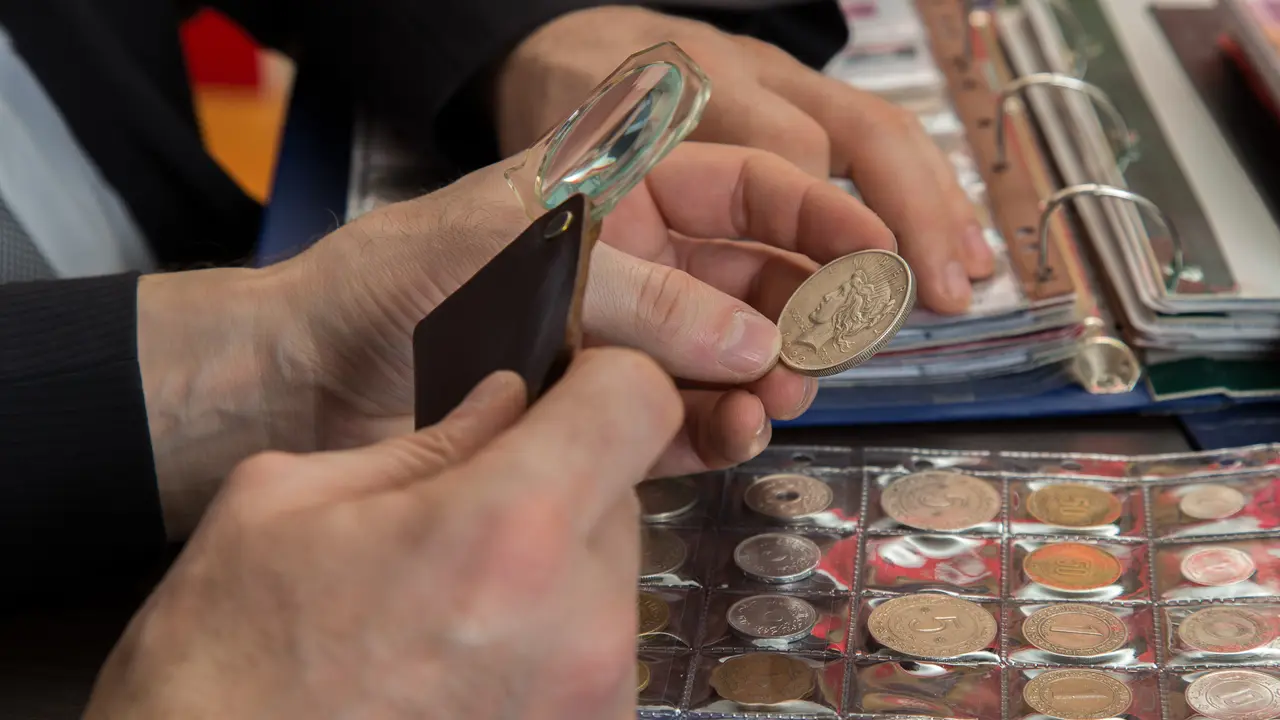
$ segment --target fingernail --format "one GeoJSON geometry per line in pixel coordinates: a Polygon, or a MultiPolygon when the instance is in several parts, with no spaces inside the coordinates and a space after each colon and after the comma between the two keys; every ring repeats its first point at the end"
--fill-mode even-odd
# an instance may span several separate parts
{"type": "Polygon", "coordinates": [[[954,260],[946,266],[944,280],[946,294],[957,303],[962,303],[967,306],[971,297],[972,288],[966,270],[961,262],[954,260]]]}
{"type": "Polygon", "coordinates": [[[745,310],[738,310],[734,314],[733,318],[720,346],[719,361],[723,366],[736,373],[759,373],[771,367],[780,350],[781,344],[780,335],[776,325],[755,312],[745,310]]]}
{"type": "Polygon", "coordinates": [[[805,393],[804,397],[794,413],[793,418],[798,417],[808,410],[815,398],[819,388],[819,383],[817,378],[805,378],[805,393]]]}
{"type": "Polygon", "coordinates": [[[984,260],[989,259],[992,255],[991,248],[987,242],[984,230],[981,226],[976,224],[969,227],[966,231],[963,241],[966,255],[971,258],[984,260]]]}
{"type": "Polygon", "coordinates": [[[772,429],[772,425],[767,415],[764,415],[762,423],[755,436],[751,445],[750,457],[753,458],[759,455],[768,445],[771,439],[772,429]]]}

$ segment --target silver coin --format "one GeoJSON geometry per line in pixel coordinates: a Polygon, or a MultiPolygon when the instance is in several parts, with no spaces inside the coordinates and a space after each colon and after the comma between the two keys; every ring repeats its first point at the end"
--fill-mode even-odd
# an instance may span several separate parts
{"type": "Polygon", "coordinates": [[[818,613],[812,605],[799,598],[782,595],[759,595],[746,598],[735,603],[729,609],[727,615],[728,624],[736,632],[749,638],[791,642],[807,637],[817,623],[818,613]]]}
{"type": "Polygon", "coordinates": [[[760,581],[779,584],[797,582],[809,577],[817,570],[821,557],[821,551],[815,543],[805,537],[781,533],[765,533],[745,539],[736,546],[734,553],[734,562],[745,574],[760,581]]]}
{"type": "Polygon", "coordinates": [[[833,501],[833,491],[829,485],[815,478],[796,474],[777,474],[764,477],[752,483],[745,491],[744,500],[748,507],[758,513],[785,522],[800,521],[828,509],[833,501]]]}
{"type": "Polygon", "coordinates": [[[673,573],[682,567],[687,557],[687,546],[679,536],[667,530],[647,527],[641,530],[641,561],[640,578],[649,578],[673,573]]]}
{"type": "Polygon", "coordinates": [[[664,522],[680,516],[692,510],[698,503],[698,489],[688,478],[660,478],[642,482],[637,486],[636,491],[641,507],[641,517],[645,522],[664,522]]]}

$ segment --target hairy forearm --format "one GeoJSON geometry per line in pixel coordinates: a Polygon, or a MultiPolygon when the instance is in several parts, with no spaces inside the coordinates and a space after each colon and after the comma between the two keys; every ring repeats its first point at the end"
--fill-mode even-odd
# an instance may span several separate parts
{"type": "Polygon", "coordinates": [[[189,535],[225,476],[240,461],[253,453],[281,446],[270,411],[278,402],[284,382],[274,355],[289,315],[277,292],[272,271],[245,269],[216,269],[141,277],[138,288],[138,354],[166,534],[175,539],[189,535]]]}

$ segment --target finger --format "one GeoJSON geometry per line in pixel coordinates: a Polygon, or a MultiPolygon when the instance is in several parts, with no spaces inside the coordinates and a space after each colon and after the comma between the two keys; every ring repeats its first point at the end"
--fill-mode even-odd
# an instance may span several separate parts
{"type": "Polygon", "coordinates": [[[673,375],[696,380],[739,383],[759,378],[775,364],[782,345],[778,327],[743,301],[708,286],[679,269],[642,260],[607,245],[598,245],[593,252],[584,310],[584,325],[593,336],[610,344],[641,349],[653,356],[673,375]]]}
{"type": "Polygon", "coordinates": [[[826,130],[810,116],[781,97],[754,83],[741,82],[736,85],[737,92],[714,93],[710,105],[690,139],[768,151],[792,163],[814,178],[825,181],[830,177],[830,146],[826,130]]]}
{"type": "Polygon", "coordinates": [[[744,386],[733,386],[720,383],[709,383],[677,379],[677,386],[682,390],[698,390],[723,392],[736,389],[745,389],[757,398],[763,406],[768,417],[775,420],[790,420],[800,416],[810,407],[817,394],[818,384],[816,379],[801,375],[778,364],[763,377],[744,386]]]}
{"type": "Polygon", "coordinates": [[[657,477],[690,474],[728,467],[744,462],[758,455],[768,444],[772,430],[771,423],[759,398],[744,389],[733,389],[725,391],[686,391],[682,393],[686,409],[684,426],[650,473],[657,477]]]}
{"type": "Polygon", "coordinates": [[[651,359],[634,351],[612,348],[585,351],[573,362],[562,379],[511,428],[454,471],[458,477],[479,478],[487,497],[563,515],[576,531],[587,532],[607,509],[644,477],[673,438],[682,420],[682,405],[670,377],[651,359]]]}
{"type": "Polygon", "coordinates": [[[696,279],[723,293],[746,302],[766,317],[776,322],[794,293],[820,267],[817,263],[802,255],[753,242],[716,240],[702,240],[674,237],[670,241],[676,256],[675,265],[696,279]]]}
{"type": "Polygon", "coordinates": [[[796,251],[823,263],[860,249],[895,249],[893,235],[876,214],[830,182],[812,176],[778,156],[764,151],[725,145],[690,143],[680,145],[650,173],[646,186],[669,228],[684,235],[701,238],[747,238],[784,249],[796,251]]]}
{"type": "Polygon", "coordinates": [[[970,195],[960,183],[959,170],[950,156],[934,142],[930,141],[931,150],[940,158],[940,162],[931,162],[939,188],[943,190],[956,225],[965,227],[959,246],[961,259],[970,278],[975,280],[990,277],[995,271],[995,256],[986,240],[983,223],[970,195]]]}
{"type": "Polygon", "coordinates": [[[766,81],[832,131],[831,140],[835,171],[852,179],[869,207],[874,209],[899,238],[902,254],[919,277],[922,302],[937,312],[954,313],[966,310],[973,293],[965,260],[966,237],[981,225],[954,178],[954,172],[913,114],[876,97],[819,74],[782,67],[766,67],[766,81]]]}

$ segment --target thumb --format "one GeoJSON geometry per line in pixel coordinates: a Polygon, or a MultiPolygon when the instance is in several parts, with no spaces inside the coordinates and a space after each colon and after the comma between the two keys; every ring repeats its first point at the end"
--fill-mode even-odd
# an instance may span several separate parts
{"type": "Polygon", "coordinates": [[[688,380],[739,385],[759,378],[776,364],[782,341],[777,326],[747,304],[700,281],[682,270],[636,258],[611,246],[600,244],[593,250],[583,321],[595,339],[642,350],[657,360],[672,375],[688,380]]]}

